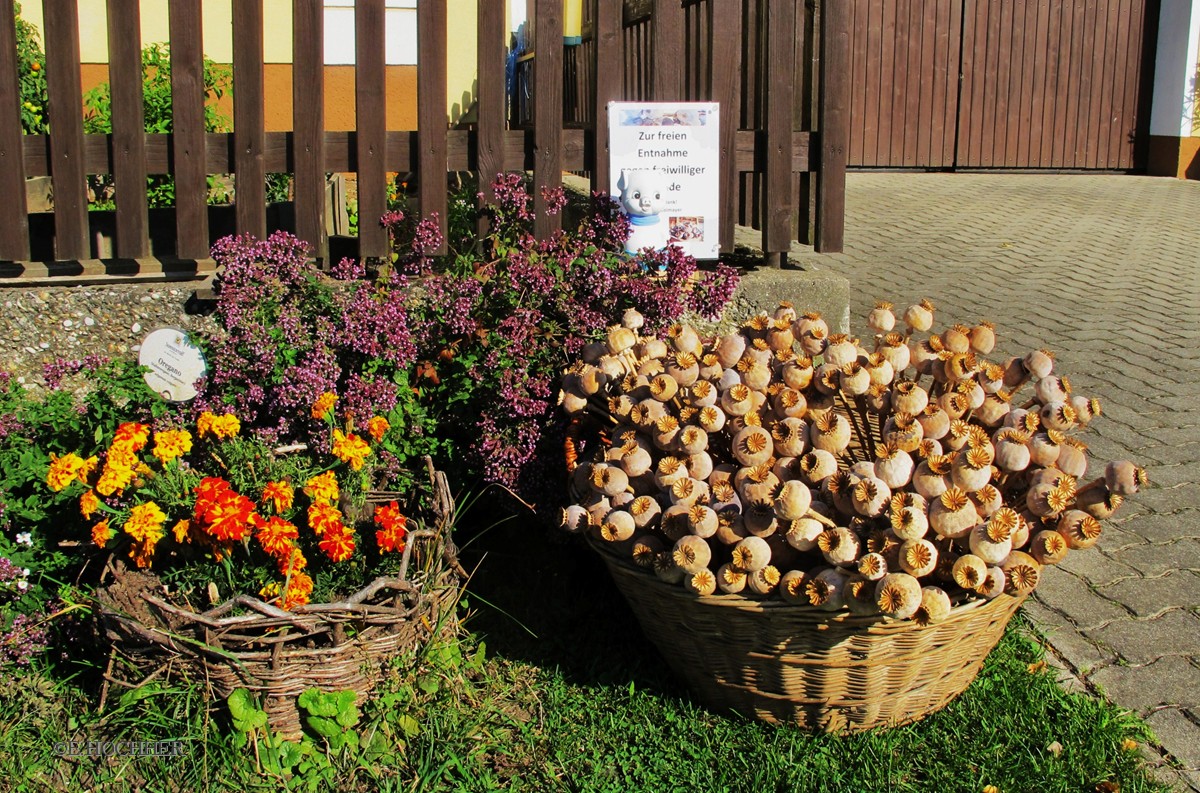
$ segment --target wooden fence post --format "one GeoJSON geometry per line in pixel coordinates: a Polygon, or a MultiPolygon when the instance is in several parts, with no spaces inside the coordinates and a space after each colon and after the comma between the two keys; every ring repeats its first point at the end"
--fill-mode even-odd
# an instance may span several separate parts
{"type": "Polygon", "coordinates": [[[764,251],[773,265],[778,266],[791,246],[792,218],[795,212],[795,198],[792,188],[793,114],[796,73],[795,66],[795,39],[797,32],[794,2],[772,2],[767,7],[766,30],[765,87],[763,94],[765,101],[764,125],[766,150],[765,197],[763,217],[762,243],[764,251]]]}
{"type": "Polygon", "coordinates": [[[325,218],[324,107],[324,37],[323,32],[324,8],[321,0],[293,0],[293,127],[292,166],[295,176],[295,223],[297,236],[312,245],[314,257],[328,263],[328,241],[325,218]]]}
{"type": "Polygon", "coordinates": [[[712,100],[720,104],[720,168],[719,191],[720,213],[720,247],[723,252],[733,252],[738,203],[739,177],[736,153],[736,140],[741,121],[740,95],[742,66],[740,45],[742,30],[742,17],[741,0],[709,0],[710,23],[714,44],[710,49],[712,81],[712,100]],[[719,35],[722,40],[737,42],[737,47],[719,47],[715,45],[719,35]]]}
{"type": "Polygon", "coordinates": [[[592,171],[591,190],[608,193],[610,189],[609,138],[607,107],[609,102],[618,100],[621,96],[623,67],[622,0],[596,0],[596,9],[594,31],[595,52],[594,85],[594,151],[595,161],[592,171]]]}
{"type": "Polygon", "coordinates": [[[356,0],[354,9],[355,21],[355,57],[356,157],[360,256],[366,257],[384,257],[388,255],[388,236],[380,221],[386,210],[386,117],[385,0],[356,0]]]}
{"type": "MultiPolygon", "coordinates": [[[[436,213],[439,227],[444,238],[447,232],[447,118],[446,97],[448,78],[447,55],[447,0],[420,0],[417,9],[418,47],[418,156],[419,204],[421,214],[426,217],[436,213]]],[[[442,246],[432,253],[444,254],[447,246],[444,241],[442,246]]]]}
{"type": "Polygon", "coordinates": [[[681,101],[683,97],[683,64],[684,44],[683,40],[684,16],[681,0],[654,0],[651,27],[652,46],[651,57],[652,101],[681,101]]]}
{"type": "Polygon", "coordinates": [[[535,0],[535,51],[533,79],[534,107],[534,189],[535,235],[540,239],[546,239],[561,226],[561,215],[547,213],[548,203],[543,191],[560,187],[562,182],[561,151],[563,116],[563,59],[562,44],[563,26],[561,0],[535,0]]]}
{"type": "Polygon", "coordinates": [[[138,0],[108,0],[108,35],[112,113],[112,143],[113,177],[116,205],[116,255],[127,259],[149,256],[143,85],[140,45],[140,14],[138,0]]]}
{"type": "Polygon", "coordinates": [[[14,13],[7,7],[0,17],[0,191],[7,197],[0,205],[0,259],[15,260],[29,260],[30,252],[24,157],[23,133],[20,118],[20,99],[14,13]]]}
{"type": "MultiPolygon", "coordinates": [[[[482,203],[489,203],[494,197],[491,186],[497,175],[504,171],[505,103],[505,6],[492,0],[478,0],[478,34],[477,57],[478,88],[477,111],[477,138],[478,188],[483,197],[482,203]]],[[[479,231],[482,237],[487,232],[487,219],[481,215],[479,231]]]]}
{"type": "Polygon", "coordinates": [[[78,12],[76,0],[55,0],[46,4],[45,22],[46,64],[50,117],[53,121],[50,130],[51,174],[53,180],[56,257],[63,260],[87,259],[90,255],[88,225],[81,86],[78,12]]]}
{"type": "Polygon", "coordinates": [[[175,182],[177,256],[181,258],[206,258],[209,254],[209,230],[207,206],[207,171],[204,114],[204,98],[201,11],[199,0],[169,0],[169,11],[172,105],[171,168],[175,182]]]}
{"type": "Polygon", "coordinates": [[[841,252],[844,244],[845,198],[845,184],[848,142],[848,85],[849,53],[848,3],[833,0],[823,4],[821,22],[821,62],[819,131],[820,147],[816,251],[823,253],[841,252]]]}
{"type": "Polygon", "coordinates": [[[266,237],[265,179],[266,175],[264,158],[265,138],[263,71],[263,0],[238,0],[233,6],[233,20],[235,188],[236,225],[239,233],[250,233],[261,239],[266,237]]]}

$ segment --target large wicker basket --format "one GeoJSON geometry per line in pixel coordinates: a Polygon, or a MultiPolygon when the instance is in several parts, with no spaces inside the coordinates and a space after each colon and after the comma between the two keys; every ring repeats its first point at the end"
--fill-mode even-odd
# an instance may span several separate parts
{"type": "Polygon", "coordinates": [[[140,571],[113,569],[114,580],[96,595],[97,607],[111,649],[101,702],[102,710],[110,682],[124,687],[141,686],[158,677],[184,676],[204,683],[211,695],[222,698],[241,687],[258,695],[273,731],[294,740],[302,734],[296,699],[305,689],[355,690],[360,705],[382,676],[382,665],[391,657],[417,649],[439,632],[455,631],[455,606],[463,577],[449,533],[454,506],[443,474],[429,466],[434,486],[436,528],[409,532],[399,576],[378,578],[357,592],[333,603],[311,603],[286,611],[244,594],[201,612],[166,601],[157,577],[140,571]],[[428,552],[422,554],[419,574],[408,573],[420,545],[428,552]]]}
{"type": "Polygon", "coordinates": [[[968,600],[954,607],[948,620],[924,627],[914,622],[827,612],[777,601],[724,594],[698,597],[675,585],[668,584],[594,544],[645,632],[675,672],[708,707],[721,711],[731,710],[760,720],[834,732],[847,732],[910,723],[944,707],[974,680],[986,655],[994,647],[1023,598],[1002,595],[992,600],[968,600]]]}

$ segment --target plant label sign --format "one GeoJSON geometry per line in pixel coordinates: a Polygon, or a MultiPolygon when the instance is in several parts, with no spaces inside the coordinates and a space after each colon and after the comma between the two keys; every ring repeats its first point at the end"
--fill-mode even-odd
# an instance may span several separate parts
{"type": "Polygon", "coordinates": [[[630,254],[644,248],[663,249],[669,244],[677,245],[697,259],[713,259],[719,255],[719,104],[702,102],[650,103],[610,102],[608,108],[611,177],[610,192],[631,222],[631,236],[625,247],[630,254]]]}
{"type": "Polygon", "coordinates": [[[148,386],[165,400],[173,402],[189,401],[198,395],[194,383],[206,375],[206,364],[200,349],[191,343],[184,331],[173,328],[160,328],[152,332],[144,339],[139,352],[139,364],[150,369],[143,375],[148,386]]]}

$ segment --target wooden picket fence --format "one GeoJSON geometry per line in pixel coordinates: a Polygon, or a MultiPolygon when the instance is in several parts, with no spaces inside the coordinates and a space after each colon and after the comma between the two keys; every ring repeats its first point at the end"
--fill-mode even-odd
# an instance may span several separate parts
{"type": "MultiPolygon", "coordinates": [[[[388,172],[415,173],[419,211],[446,223],[448,172],[476,172],[484,185],[499,172],[532,171],[535,211],[545,207],[541,188],[561,185],[563,171],[588,173],[596,190],[608,186],[606,104],[612,100],[713,101],[721,102],[721,248],[732,250],[734,222],[750,222],[763,230],[763,249],[777,259],[798,237],[829,253],[842,249],[847,125],[847,19],[841,0],[587,0],[583,45],[563,47],[561,0],[530,0],[533,35],[527,64],[531,102],[527,123],[511,116],[505,88],[506,39],[504,2],[479,0],[477,121],[468,128],[448,128],[446,108],[447,0],[418,0],[417,131],[388,130],[385,119],[385,0],[355,2],[355,131],[325,130],[323,106],[323,3],[319,0],[293,1],[293,130],[266,133],[264,122],[263,0],[237,0],[233,5],[233,133],[205,133],[200,0],[168,0],[174,132],[160,135],[143,132],[139,0],[107,0],[113,132],[103,135],[83,134],[77,0],[44,0],[50,135],[21,134],[13,16],[0,13],[0,192],[0,259],[19,264],[30,260],[30,218],[25,199],[25,177],[47,175],[53,179],[54,261],[82,262],[91,259],[86,174],[112,174],[115,187],[115,256],[120,260],[146,260],[150,253],[146,174],[174,175],[176,258],[203,261],[210,248],[207,176],[234,173],[236,230],[262,236],[269,230],[264,177],[273,171],[294,173],[294,229],[326,257],[326,173],[356,173],[360,219],[380,218],[386,210],[388,172]]],[[[381,224],[363,221],[359,226],[359,255],[386,256],[389,242],[381,224]]],[[[538,211],[535,231],[541,238],[553,233],[561,218],[538,211]]]]}

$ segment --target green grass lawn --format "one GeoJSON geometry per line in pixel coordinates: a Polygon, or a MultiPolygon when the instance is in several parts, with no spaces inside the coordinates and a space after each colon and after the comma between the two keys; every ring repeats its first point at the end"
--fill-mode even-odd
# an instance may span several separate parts
{"type": "Polygon", "coordinates": [[[672,680],[662,659],[649,646],[597,560],[580,547],[549,542],[541,530],[512,525],[493,532],[463,554],[469,566],[478,565],[467,596],[469,637],[424,653],[414,675],[397,671],[363,713],[357,727],[361,748],[330,752],[311,743],[287,775],[269,770],[274,750],[263,740],[244,744],[232,731],[224,705],[206,709],[195,686],[150,686],[114,700],[104,715],[96,714],[96,667],[72,664],[24,674],[6,684],[0,708],[0,790],[139,790],[654,791],[982,791],[989,785],[1004,791],[1094,791],[1101,782],[1115,783],[1121,791],[1162,790],[1147,775],[1134,743],[1151,739],[1146,729],[1134,716],[1092,698],[1065,692],[1045,666],[1038,636],[1018,617],[972,686],[948,708],[912,726],[846,737],[809,734],[793,728],[766,725],[701,708],[672,680]],[[58,757],[55,744],[61,740],[184,740],[188,754],[181,759],[58,757]]]}

